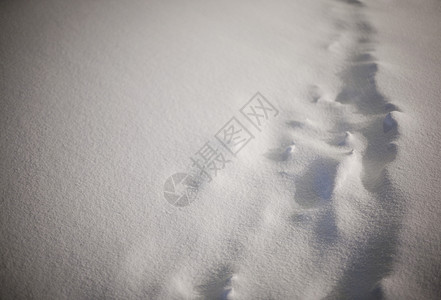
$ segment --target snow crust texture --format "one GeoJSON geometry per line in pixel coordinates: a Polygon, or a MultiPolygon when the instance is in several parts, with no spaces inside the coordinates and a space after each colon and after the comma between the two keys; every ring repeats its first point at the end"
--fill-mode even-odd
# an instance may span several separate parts
{"type": "Polygon", "coordinates": [[[440,186],[441,178],[439,121],[441,117],[441,51],[441,3],[437,1],[386,0],[252,1],[107,1],[5,1],[0,4],[1,113],[0,124],[0,299],[439,299],[441,282],[440,186]],[[258,91],[277,109],[277,117],[267,122],[261,131],[244,122],[253,138],[210,182],[199,183],[179,205],[172,205],[179,197],[175,182],[187,181],[191,157],[208,141],[214,142],[216,133],[231,117],[240,117],[240,108],[258,91]]]}

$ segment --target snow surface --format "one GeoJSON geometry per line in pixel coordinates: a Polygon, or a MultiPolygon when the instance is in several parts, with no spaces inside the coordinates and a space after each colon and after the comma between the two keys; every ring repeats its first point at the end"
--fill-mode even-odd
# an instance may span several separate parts
{"type": "Polygon", "coordinates": [[[258,1],[146,1],[3,1],[0,5],[1,108],[0,299],[439,299],[441,294],[441,131],[441,2],[436,0],[258,1]],[[241,118],[239,109],[258,91],[280,112],[259,131],[249,126],[254,138],[211,180],[198,183],[194,201],[185,207],[173,206],[164,197],[164,184],[172,174],[190,172],[191,158],[206,142],[215,143],[215,135],[231,117],[241,118]]]}

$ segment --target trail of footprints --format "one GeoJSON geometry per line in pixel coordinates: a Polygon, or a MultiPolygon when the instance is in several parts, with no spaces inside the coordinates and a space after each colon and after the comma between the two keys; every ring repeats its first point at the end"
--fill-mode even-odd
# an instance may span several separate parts
{"type": "MultiPolygon", "coordinates": [[[[328,298],[336,298],[379,299],[382,295],[380,281],[390,271],[399,223],[386,216],[397,214],[397,202],[394,187],[388,176],[387,165],[395,159],[398,149],[394,142],[398,136],[398,124],[396,118],[399,109],[387,101],[377,88],[376,79],[378,67],[373,54],[375,43],[373,39],[375,31],[363,14],[364,5],[357,0],[338,1],[337,6],[343,10],[343,19],[336,20],[335,25],[339,32],[327,47],[326,51],[345,54],[346,68],[337,75],[341,81],[341,88],[334,99],[329,99],[319,85],[311,85],[309,92],[310,101],[316,105],[317,115],[323,115],[323,110],[330,112],[331,126],[314,128],[321,120],[307,124],[302,120],[288,120],[286,133],[292,137],[292,145],[283,144],[267,153],[266,157],[279,164],[289,162],[295,164],[296,155],[302,155],[294,149],[294,144],[306,143],[304,131],[310,129],[324,131],[325,141],[329,151],[311,148],[312,152],[325,154],[312,156],[309,163],[300,174],[283,171],[279,175],[290,178],[295,186],[292,221],[295,227],[307,221],[314,232],[321,249],[327,244],[332,245],[338,240],[344,239],[344,228],[339,227],[337,217],[336,206],[341,205],[337,188],[349,181],[348,176],[355,176],[358,172],[360,179],[359,194],[372,194],[373,207],[380,208],[377,216],[369,216],[382,229],[371,232],[363,232],[365,241],[364,248],[344,263],[348,266],[328,298]],[[302,140],[298,140],[295,136],[301,136],[302,140]],[[370,265],[375,267],[365,269],[370,265]]],[[[353,193],[355,203],[358,194],[356,189],[353,193]]],[[[322,264],[327,264],[325,255],[322,264]]],[[[351,207],[350,203],[345,203],[346,207],[351,207]]],[[[352,243],[357,243],[356,237],[352,243]]],[[[322,148],[323,143],[318,145],[322,148]]]]}
{"type": "MultiPolygon", "coordinates": [[[[326,115],[332,122],[322,120],[312,115],[302,120],[295,119],[286,121],[286,138],[283,143],[267,151],[264,156],[275,164],[293,166],[297,156],[307,157],[306,151],[312,152],[307,165],[301,172],[284,170],[278,173],[296,186],[293,198],[293,213],[289,219],[293,226],[300,226],[307,222],[323,252],[323,268],[333,253],[330,249],[343,236],[344,229],[339,226],[337,218],[338,194],[336,190],[351,180],[351,176],[359,176],[360,185],[353,190],[354,208],[363,201],[356,201],[358,192],[372,195],[373,206],[381,208],[380,216],[370,218],[378,223],[379,231],[367,232],[363,238],[363,249],[344,262],[346,266],[340,280],[325,299],[355,298],[360,299],[378,299],[382,297],[380,281],[390,271],[398,227],[398,221],[391,221],[386,217],[397,209],[393,185],[388,178],[387,165],[394,160],[398,150],[394,142],[398,136],[398,124],[395,117],[399,110],[394,104],[388,102],[378,90],[376,82],[377,63],[373,54],[375,43],[373,39],[375,31],[363,14],[364,4],[356,0],[333,0],[339,10],[339,16],[335,20],[336,34],[325,50],[331,53],[344,54],[345,69],[337,75],[341,82],[341,88],[334,99],[328,99],[330,94],[317,84],[311,84],[309,91],[309,101],[316,106],[317,116],[326,115]],[[308,141],[308,131],[319,132],[324,139],[320,141],[308,141]],[[363,272],[360,272],[360,266],[364,266],[363,272]],[[366,265],[375,266],[366,269],[366,265]],[[323,249],[327,244],[330,248],[323,249]]],[[[213,267],[205,281],[196,287],[201,299],[232,299],[235,276],[232,265],[227,264],[220,267],[213,267]]],[[[354,245],[359,242],[354,240],[354,245]]]]}

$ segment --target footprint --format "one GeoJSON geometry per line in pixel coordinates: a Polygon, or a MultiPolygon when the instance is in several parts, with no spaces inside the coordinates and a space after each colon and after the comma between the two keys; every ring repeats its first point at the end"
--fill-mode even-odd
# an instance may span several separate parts
{"type": "Polygon", "coordinates": [[[348,131],[347,132],[346,130],[344,139],[337,145],[342,146],[352,146],[354,143],[354,138],[352,134],[348,131]]]}
{"type": "Polygon", "coordinates": [[[401,110],[395,105],[391,103],[387,103],[386,105],[385,103],[385,111],[388,112],[396,111],[401,112],[401,110]]]}
{"type": "Polygon", "coordinates": [[[314,85],[310,87],[308,91],[309,98],[310,98],[312,102],[317,102],[321,97],[321,93],[320,88],[316,85],[314,85]]]}
{"type": "Polygon", "coordinates": [[[323,245],[323,243],[328,244],[328,245],[333,243],[337,240],[338,236],[338,228],[336,220],[334,213],[332,209],[327,209],[319,216],[315,225],[315,236],[318,241],[323,245]]]}
{"type": "Polygon", "coordinates": [[[397,124],[396,120],[392,117],[391,113],[388,113],[383,122],[383,129],[384,133],[386,133],[392,130],[397,128],[397,124]]]}
{"type": "Polygon", "coordinates": [[[355,63],[356,62],[363,63],[370,62],[374,62],[375,60],[375,58],[369,53],[363,53],[358,55],[353,59],[355,63]]]}
{"type": "Polygon", "coordinates": [[[296,180],[296,185],[295,200],[302,208],[312,208],[316,207],[322,203],[329,201],[332,195],[334,188],[338,162],[333,159],[323,158],[319,158],[312,162],[302,176],[296,180]]]}
{"type": "Polygon", "coordinates": [[[361,2],[357,0],[338,0],[339,2],[343,2],[351,5],[362,6],[363,6],[365,5],[361,2]]]}
{"type": "Polygon", "coordinates": [[[270,149],[267,153],[264,154],[265,157],[274,161],[278,161],[278,162],[287,160],[291,157],[295,147],[294,143],[291,144],[287,146],[283,146],[279,148],[274,149],[270,149]]]}
{"type": "Polygon", "coordinates": [[[361,34],[363,34],[370,35],[375,33],[375,29],[367,22],[365,21],[361,21],[356,24],[358,32],[361,34]]]}
{"type": "Polygon", "coordinates": [[[294,121],[289,121],[285,123],[292,128],[302,128],[306,125],[303,123],[298,121],[292,120],[294,121]]]}
{"type": "Polygon", "coordinates": [[[207,280],[201,285],[197,287],[197,289],[203,298],[202,299],[226,300],[228,297],[232,290],[231,282],[234,276],[233,268],[229,265],[222,265],[210,271],[210,273],[207,277],[207,280]]]}

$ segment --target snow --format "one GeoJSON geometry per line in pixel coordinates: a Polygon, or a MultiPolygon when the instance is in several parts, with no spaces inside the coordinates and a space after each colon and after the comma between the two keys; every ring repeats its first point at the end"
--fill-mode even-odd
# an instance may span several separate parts
{"type": "MultiPolygon", "coordinates": [[[[124,3],[115,1],[4,3],[0,4],[2,87],[0,128],[1,150],[0,252],[1,256],[0,299],[324,299],[437,299],[441,293],[441,207],[440,114],[441,38],[441,2],[433,0],[313,1],[135,1],[124,3]],[[191,159],[208,141],[230,161],[210,180],[196,174],[191,159]],[[234,116],[254,137],[234,156],[219,143],[217,134],[234,116]],[[241,110],[258,92],[265,106],[273,108],[262,127],[254,127],[241,110]],[[172,174],[190,174],[191,193],[177,202],[173,189],[183,177],[172,174]]],[[[182,186],[176,186],[178,195],[182,195],[182,186]]]]}

